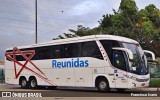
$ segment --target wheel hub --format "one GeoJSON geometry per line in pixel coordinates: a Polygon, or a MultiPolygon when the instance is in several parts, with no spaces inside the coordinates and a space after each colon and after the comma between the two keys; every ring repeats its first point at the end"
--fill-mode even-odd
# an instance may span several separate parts
{"type": "Polygon", "coordinates": [[[37,81],[33,80],[31,82],[31,87],[35,87],[36,86],[36,82],[37,81]]]}
{"type": "Polygon", "coordinates": [[[27,84],[26,80],[23,80],[22,82],[22,86],[26,86],[26,82],[27,84]]]}
{"type": "Polygon", "coordinates": [[[107,85],[106,82],[105,83],[104,81],[99,84],[100,89],[105,89],[107,85]]]}

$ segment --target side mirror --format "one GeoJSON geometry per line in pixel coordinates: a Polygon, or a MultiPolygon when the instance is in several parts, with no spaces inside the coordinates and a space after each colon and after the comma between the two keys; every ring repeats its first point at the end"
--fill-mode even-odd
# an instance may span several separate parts
{"type": "Polygon", "coordinates": [[[126,52],[128,54],[129,60],[133,60],[133,53],[131,52],[132,51],[126,48],[115,48],[117,47],[111,49],[116,50],[120,50],[126,52]]]}
{"type": "Polygon", "coordinates": [[[152,52],[147,50],[143,50],[146,56],[148,61],[155,61],[155,54],[152,52]]]}

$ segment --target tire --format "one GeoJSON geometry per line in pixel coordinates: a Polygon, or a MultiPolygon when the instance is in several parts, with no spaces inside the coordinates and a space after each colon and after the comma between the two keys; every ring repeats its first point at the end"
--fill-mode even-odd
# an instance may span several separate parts
{"type": "Polygon", "coordinates": [[[34,89],[35,89],[39,86],[37,86],[37,82],[36,78],[30,78],[29,83],[29,88],[34,89]]]}
{"type": "Polygon", "coordinates": [[[28,83],[26,79],[27,78],[23,78],[21,79],[20,80],[20,85],[22,89],[27,89],[28,87],[28,83]]]}
{"type": "Polygon", "coordinates": [[[106,78],[100,78],[99,80],[98,78],[97,87],[100,93],[101,92],[106,92],[110,90],[109,85],[109,84],[106,78]]]}

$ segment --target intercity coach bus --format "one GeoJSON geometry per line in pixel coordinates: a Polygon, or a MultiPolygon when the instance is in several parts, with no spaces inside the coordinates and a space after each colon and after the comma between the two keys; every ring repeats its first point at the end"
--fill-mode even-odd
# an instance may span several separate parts
{"type": "Polygon", "coordinates": [[[55,87],[59,86],[78,87],[96,87],[101,92],[109,91],[112,88],[116,88],[117,90],[121,90],[141,87],[145,87],[149,86],[150,77],[149,73],[147,69],[147,60],[143,50],[137,41],[127,38],[119,36],[109,35],[93,35],[91,36],[79,37],[59,40],[55,40],[48,42],[24,46],[9,48],[6,50],[5,57],[5,79],[6,83],[11,84],[19,84],[23,88],[37,88],[37,86],[50,86],[55,87]]]}

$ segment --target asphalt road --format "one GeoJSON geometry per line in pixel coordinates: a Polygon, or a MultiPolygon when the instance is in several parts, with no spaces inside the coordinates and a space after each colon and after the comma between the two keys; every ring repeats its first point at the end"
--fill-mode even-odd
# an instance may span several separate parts
{"type": "MultiPolygon", "coordinates": [[[[109,92],[103,93],[98,92],[97,89],[93,88],[72,88],[62,87],[55,89],[55,90],[43,87],[41,87],[37,89],[22,89],[17,85],[9,85],[3,84],[5,85],[0,84],[0,91],[3,92],[8,91],[6,92],[23,93],[40,93],[42,97],[52,97],[52,99],[50,98],[46,98],[53,100],[53,98],[56,99],[70,100],[72,98],[74,100],[78,100],[79,97],[83,97],[83,99],[91,100],[95,99],[95,100],[99,99],[98,100],[109,98],[113,98],[109,100],[121,100],[120,98],[122,98],[122,100],[128,99],[132,100],[133,99],[138,98],[148,100],[152,99],[157,100],[159,100],[160,95],[159,93],[158,95],[159,97],[155,97],[149,96],[151,97],[146,96],[142,97],[138,96],[132,96],[130,95],[137,94],[148,94],[148,93],[152,94],[156,94],[156,92],[152,93],[144,91],[138,91],[128,90],[124,92],[119,92],[113,89],[109,92]]],[[[0,98],[0,100],[4,100],[13,99],[15,100],[22,99],[22,98],[14,97],[15,98],[0,98]]],[[[33,100],[37,99],[40,100],[43,98],[23,98],[24,99],[29,100],[27,99],[31,100],[33,99],[33,100]]],[[[18,96],[16,95],[11,95],[14,96],[18,96]]],[[[44,98],[42,99],[44,100],[44,98]]],[[[80,98],[79,100],[81,100],[80,98]]]]}

